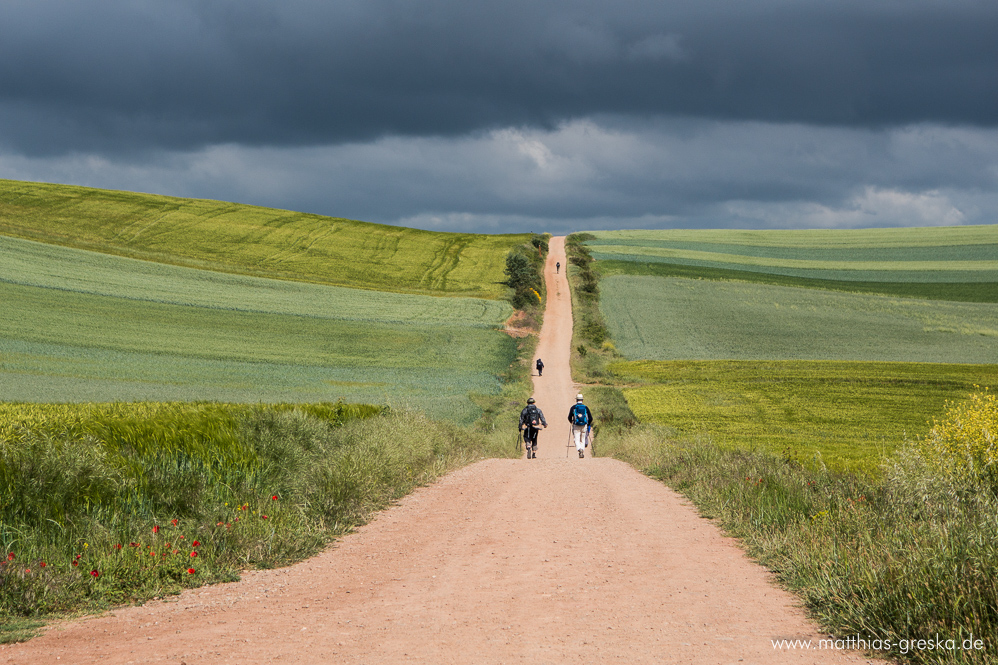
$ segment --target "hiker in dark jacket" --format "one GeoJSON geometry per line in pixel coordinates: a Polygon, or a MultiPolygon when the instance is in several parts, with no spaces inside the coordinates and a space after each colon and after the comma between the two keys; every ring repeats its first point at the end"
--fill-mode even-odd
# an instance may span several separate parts
{"type": "Polygon", "coordinates": [[[536,361],[535,366],[537,370],[538,374],[538,376],[542,376],[542,372],[544,367],[544,363],[543,362],[539,357],[536,361]]]}
{"type": "Polygon", "coordinates": [[[576,398],[576,404],[569,409],[568,419],[571,425],[572,433],[577,450],[579,458],[584,458],[584,450],[589,444],[589,438],[594,420],[591,411],[583,402],[583,394],[578,394],[576,398]]]}
{"type": "Polygon", "coordinates": [[[530,397],[527,401],[527,406],[521,411],[519,425],[520,429],[523,430],[524,442],[527,454],[527,459],[536,458],[537,444],[537,438],[540,427],[547,428],[547,423],[541,410],[536,406],[534,397],[530,397]]]}

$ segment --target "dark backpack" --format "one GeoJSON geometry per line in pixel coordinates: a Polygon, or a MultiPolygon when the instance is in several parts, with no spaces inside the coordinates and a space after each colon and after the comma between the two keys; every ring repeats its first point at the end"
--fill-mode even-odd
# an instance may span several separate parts
{"type": "Polygon", "coordinates": [[[534,428],[538,428],[540,424],[540,410],[534,405],[528,405],[525,410],[526,412],[526,420],[529,425],[534,428]]]}
{"type": "Polygon", "coordinates": [[[571,412],[572,421],[575,426],[584,426],[589,424],[589,419],[587,413],[587,407],[583,404],[577,404],[572,407],[571,412]]]}

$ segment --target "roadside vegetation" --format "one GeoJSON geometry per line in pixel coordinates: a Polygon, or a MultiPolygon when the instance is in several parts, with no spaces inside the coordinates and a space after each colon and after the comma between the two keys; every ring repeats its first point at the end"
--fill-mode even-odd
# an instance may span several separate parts
{"type": "MultiPolygon", "coordinates": [[[[984,386],[995,385],[992,306],[993,280],[993,228],[819,232],[603,232],[581,239],[596,260],[580,259],[592,267],[611,346],[598,351],[590,338],[573,367],[577,380],[606,384],[585,389],[597,421],[595,454],[621,459],[688,496],[704,516],[714,519],[800,598],[825,629],[837,635],[892,640],[978,640],[979,649],[891,650],[881,654],[912,663],[994,663],[998,625],[998,447],[998,402],[984,386]],[[849,261],[871,261],[861,277],[849,261]],[[837,293],[819,289],[824,280],[834,281],[837,293]]],[[[574,313],[577,329],[595,320],[591,302],[574,313]]]]}
{"type": "Polygon", "coordinates": [[[545,288],[543,271],[545,259],[547,255],[549,235],[532,234],[527,241],[512,248],[506,256],[504,272],[506,279],[503,283],[511,290],[508,297],[511,304],[516,310],[527,311],[536,311],[542,306],[545,288]]]}
{"type": "Polygon", "coordinates": [[[748,553],[773,571],[783,585],[800,596],[811,614],[832,634],[893,641],[919,639],[983,640],[981,650],[892,650],[882,653],[906,663],[993,663],[998,631],[998,491],[994,470],[998,465],[992,434],[998,427],[998,407],[988,392],[950,403],[940,418],[890,456],[882,459],[875,475],[830,470],[794,455],[719,445],[708,435],[684,436],[663,425],[638,424],[618,390],[594,387],[587,392],[595,412],[603,419],[597,440],[598,455],[620,458],[689,497],[704,517],[715,519],[728,534],[739,538],[748,553]]]}
{"type": "Polygon", "coordinates": [[[51,184],[0,180],[0,234],[116,255],[207,270],[394,292],[469,296],[493,299],[503,299],[503,261],[509,249],[530,239],[527,234],[492,235],[433,232],[239,204],[51,184]]]}
{"type": "Polygon", "coordinates": [[[607,378],[606,363],[618,357],[600,308],[600,289],[599,276],[594,269],[594,260],[585,243],[596,237],[586,233],[575,233],[566,238],[567,271],[572,298],[574,324],[571,357],[573,376],[579,381],[586,383],[597,383],[607,378]]]}
{"type": "Polygon", "coordinates": [[[485,457],[518,457],[511,424],[530,390],[528,362],[537,339],[521,339],[519,357],[504,371],[499,393],[470,395],[483,415],[473,425],[461,426],[415,412],[344,403],[245,405],[214,403],[0,404],[0,592],[0,641],[22,641],[53,616],[99,611],[117,604],[141,602],[201,585],[238,579],[240,570],[285,565],[302,560],[403,495],[453,469],[485,457]]]}

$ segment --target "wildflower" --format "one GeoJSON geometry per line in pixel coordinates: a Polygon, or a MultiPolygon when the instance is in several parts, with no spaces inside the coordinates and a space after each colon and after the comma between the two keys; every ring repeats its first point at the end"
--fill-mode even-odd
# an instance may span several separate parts
{"type": "Polygon", "coordinates": [[[31,572],[30,568],[26,568],[24,572],[26,573],[26,574],[31,572]]]}
{"type": "Polygon", "coordinates": [[[84,545],[84,547],[85,549],[89,547],[89,544],[85,542],[84,545]]]}
{"type": "Polygon", "coordinates": [[[10,561],[14,561],[15,559],[15,555],[12,551],[11,553],[9,553],[7,558],[9,562],[10,561]]]}
{"type": "Polygon", "coordinates": [[[154,534],[158,534],[160,530],[160,527],[157,525],[155,525],[152,530],[154,534]]]}
{"type": "Polygon", "coordinates": [[[276,501],[278,500],[278,496],[277,495],[273,495],[272,497],[272,501],[276,501]]]}
{"type": "Polygon", "coordinates": [[[183,535],[182,535],[178,537],[182,540],[185,539],[185,536],[183,535]]]}
{"type": "Polygon", "coordinates": [[[171,548],[171,542],[170,544],[169,542],[165,544],[165,546],[167,549],[171,548]]]}
{"type": "Polygon", "coordinates": [[[91,576],[95,578],[98,578],[100,574],[97,570],[91,570],[90,573],[91,576]]]}
{"type": "Polygon", "coordinates": [[[171,520],[171,524],[174,526],[177,526],[178,524],[178,518],[177,520],[176,518],[171,520]]]}
{"type": "Polygon", "coordinates": [[[222,526],[223,524],[222,522],[218,522],[217,521],[216,526],[222,526]]]}
{"type": "Polygon", "coordinates": [[[131,542],[130,545],[132,547],[139,547],[140,545],[140,544],[135,542],[131,542]]]}
{"type": "Polygon", "coordinates": [[[195,569],[193,568],[188,568],[187,570],[188,574],[193,574],[195,573],[195,569]]]}
{"type": "Polygon", "coordinates": [[[238,522],[239,520],[239,518],[238,517],[234,519],[234,522],[238,522]]]}
{"type": "Polygon", "coordinates": [[[122,544],[116,544],[115,549],[120,550],[123,548],[122,544]]]}
{"type": "Polygon", "coordinates": [[[44,562],[40,562],[39,566],[43,568],[47,566],[46,562],[42,561],[44,562]]]}
{"type": "Polygon", "coordinates": [[[197,551],[192,551],[190,555],[192,557],[197,557],[198,555],[197,551]]]}
{"type": "Polygon", "coordinates": [[[268,516],[266,515],[261,515],[262,519],[268,519],[268,516]]]}
{"type": "Polygon", "coordinates": [[[196,547],[200,545],[200,542],[196,540],[191,544],[195,547],[196,547]]]}
{"type": "Polygon", "coordinates": [[[74,560],[72,563],[73,566],[76,567],[80,564],[79,563],[78,560],[74,560]]]}

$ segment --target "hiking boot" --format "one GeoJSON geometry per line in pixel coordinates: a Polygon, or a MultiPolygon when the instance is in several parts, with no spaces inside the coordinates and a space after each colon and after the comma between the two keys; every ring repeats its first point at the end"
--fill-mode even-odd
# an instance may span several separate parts
{"type": "Polygon", "coordinates": [[[581,448],[578,452],[579,454],[579,458],[584,458],[584,453],[582,449],[581,448]]]}

